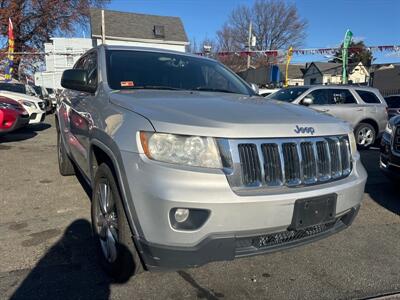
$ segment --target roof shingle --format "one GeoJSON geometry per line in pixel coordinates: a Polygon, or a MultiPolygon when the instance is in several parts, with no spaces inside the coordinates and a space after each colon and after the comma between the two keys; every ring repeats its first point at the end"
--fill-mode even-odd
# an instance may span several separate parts
{"type": "MultiPolygon", "coordinates": [[[[104,10],[105,20],[105,35],[108,36],[125,38],[130,39],[139,39],[160,40],[182,42],[189,42],[183,26],[181,19],[178,17],[160,16],[132,13],[104,10]],[[163,26],[165,35],[163,38],[156,36],[154,32],[154,26],[163,26]]],[[[97,37],[101,36],[101,9],[90,9],[90,20],[92,37],[96,36],[97,37]]]]}

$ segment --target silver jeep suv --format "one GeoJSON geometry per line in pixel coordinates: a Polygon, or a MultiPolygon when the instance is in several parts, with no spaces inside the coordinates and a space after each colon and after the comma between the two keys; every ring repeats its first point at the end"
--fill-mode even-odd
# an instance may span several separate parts
{"type": "Polygon", "coordinates": [[[388,122],[387,105],[384,99],[378,90],[374,88],[348,85],[314,85],[310,86],[305,86],[282,89],[267,98],[308,106],[316,110],[327,113],[350,123],[354,129],[357,144],[361,148],[367,148],[374,144],[375,140],[382,135],[388,122]]]}
{"type": "Polygon", "coordinates": [[[307,108],[268,100],[259,96],[241,79],[221,64],[213,60],[183,53],[151,49],[113,46],[101,46],[91,50],[81,57],[72,70],[64,71],[61,85],[66,88],[65,97],[57,107],[58,154],[60,174],[71,175],[78,169],[92,189],[92,223],[102,263],[108,272],[115,277],[126,278],[144,269],[193,267],[217,260],[229,260],[240,257],[264,253],[313,241],[344,229],[351,224],[358,211],[363,194],[367,175],[360,161],[351,126],[332,117],[307,108]]]}

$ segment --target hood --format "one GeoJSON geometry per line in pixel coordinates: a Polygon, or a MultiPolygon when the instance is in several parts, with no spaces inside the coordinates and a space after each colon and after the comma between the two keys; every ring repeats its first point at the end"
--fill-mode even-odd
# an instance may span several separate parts
{"type": "Polygon", "coordinates": [[[12,92],[10,91],[0,90],[0,96],[4,96],[10,98],[14,100],[26,100],[31,101],[36,103],[44,101],[36,97],[20,93],[12,92]]]}
{"type": "Polygon", "coordinates": [[[112,92],[109,99],[114,104],[137,113],[149,119],[156,131],[170,133],[218,137],[235,138],[285,137],[318,136],[344,134],[351,131],[349,125],[332,117],[301,106],[270,100],[260,97],[224,93],[180,91],[132,90],[112,92]],[[307,128],[311,127],[315,130],[298,130],[302,127],[307,128]]]}

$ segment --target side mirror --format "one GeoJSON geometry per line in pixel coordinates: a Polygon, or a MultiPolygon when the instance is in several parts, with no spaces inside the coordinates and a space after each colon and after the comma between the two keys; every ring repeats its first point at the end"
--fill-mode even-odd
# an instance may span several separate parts
{"type": "Polygon", "coordinates": [[[250,85],[254,92],[258,95],[259,95],[259,88],[256,84],[252,83],[250,85]]]}
{"type": "Polygon", "coordinates": [[[65,70],[62,75],[61,82],[61,86],[67,89],[92,93],[94,92],[94,88],[87,85],[88,80],[87,78],[88,76],[86,71],[81,69],[68,69],[70,70],[65,70]]]}
{"type": "Polygon", "coordinates": [[[304,106],[308,106],[313,105],[313,99],[311,97],[307,96],[302,100],[301,104],[302,103],[304,106]]]}

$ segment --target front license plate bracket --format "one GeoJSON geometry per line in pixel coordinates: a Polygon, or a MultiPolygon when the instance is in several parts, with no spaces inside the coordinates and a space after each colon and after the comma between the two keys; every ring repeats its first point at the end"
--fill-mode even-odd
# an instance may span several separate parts
{"type": "Polygon", "coordinates": [[[337,199],[337,194],[329,194],[327,195],[321,196],[302,199],[299,199],[295,201],[294,209],[293,213],[292,222],[288,229],[291,230],[299,230],[307,228],[316,225],[324,224],[332,222],[335,220],[336,205],[337,199]]]}

